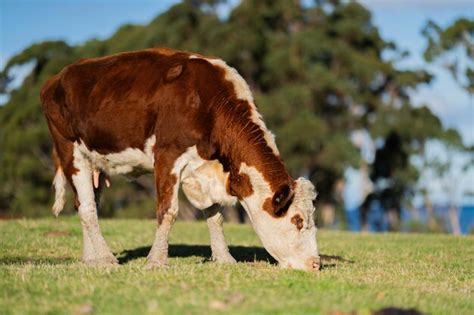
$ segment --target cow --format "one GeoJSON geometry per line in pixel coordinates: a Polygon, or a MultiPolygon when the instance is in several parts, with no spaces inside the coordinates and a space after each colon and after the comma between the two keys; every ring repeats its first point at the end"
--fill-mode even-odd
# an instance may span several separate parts
{"type": "Polygon", "coordinates": [[[178,212],[178,191],[181,186],[188,200],[196,207],[204,210],[209,227],[213,260],[224,263],[235,262],[224,239],[222,212],[207,208],[214,204],[229,205],[239,201],[246,211],[256,232],[265,248],[282,267],[312,271],[319,270],[320,264],[316,240],[316,229],[313,216],[316,193],[313,184],[304,178],[293,179],[288,173],[280,156],[273,134],[269,131],[257,110],[250,88],[237,71],[220,59],[166,48],[154,48],[138,51],[120,53],[104,57],[82,59],[66,67],[46,82],[41,91],[42,107],[53,142],[55,201],[52,210],[57,216],[65,204],[65,191],[67,182],[72,187],[83,233],[83,261],[89,265],[116,265],[117,261],[102,235],[98,221],[97,209],[102,189],[108,182],[108,176],[119,174],[139,175],[148,172],[154,172],[157,198],[156,208],[157,232],[145,266],[149,270],[167,265],[169,232],[178,212]]]}

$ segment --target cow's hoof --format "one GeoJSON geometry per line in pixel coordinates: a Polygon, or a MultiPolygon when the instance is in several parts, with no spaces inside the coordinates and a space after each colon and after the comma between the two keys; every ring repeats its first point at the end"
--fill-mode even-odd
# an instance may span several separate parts
{"type": "Polygon", "coordinates": [[[227,264],[231,264],[236,263],[236,261],[229,253],[228,255],[222,256],[213,257],[213,259],[211,259],[217,263],[227,264]]]}
{"type": "Polygon", "coordinates": [[[148,260],[144,267],[145,270],[154,270],[163,268],[167,266],[167,262],[166,260],[164,261],[148,260]]]}
{"type": "Polygon", "coordinates": [[[112,266],[118,266],[119,264],[117,259],[112,255],[108,255],[108,256],[93,258],[84,259],[83,261],[86,265],[91,266],[105,266],[103,267],[112,266]]]}

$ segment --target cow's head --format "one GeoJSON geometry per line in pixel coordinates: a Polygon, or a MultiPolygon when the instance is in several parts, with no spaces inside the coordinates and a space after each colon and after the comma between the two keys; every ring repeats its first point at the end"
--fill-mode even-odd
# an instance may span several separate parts
{"type": "Polygon", "coordinates": [[[313,217],[314,209],[313,202],[316,197],[315,188],[311,182],[303,178],[297,179],[291,186],[283,185],[275,191],[271,190],[269,185],[255,168],[243,165],[240,172],[248,175],[252,188],[252,193],[240,200],[242,204],[248,213],[256,232],[267,250],[279,263],[282,267],[315,271],[319,270],[320,264],[316,240],[316,229],[313,217]]]}
{"type": "Polygon", "coordinates": [[[281,267],[314,271],[319,270],[320,263],[316,241],[316,229],[313,217],[314,208],[313,202],[316,197],[315,188],[311,182],[303,178],[297,179],[291,186],[283,185],[277,191],[273,192],[268,184],[257,169],[243,164],[238,175],[231,176],[223,171],[218,162],[209,162],[193,172],[189,172],[183,180],[183,189],[186,195],[193,205],[202,209],[216,203],[226,204],[236,201],[231,195],[238,197],[248,214],[257,233],[266,249],[279,263],[281,267]],[[232,195],[225,193],[226,188],[232,195]]]}

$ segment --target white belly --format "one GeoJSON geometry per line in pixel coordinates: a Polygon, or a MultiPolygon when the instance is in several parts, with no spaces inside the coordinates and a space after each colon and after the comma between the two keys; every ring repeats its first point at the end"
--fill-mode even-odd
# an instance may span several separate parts
{"type": "Polygon", "coordinates": [[[128,148],[118,153],[104,154],[89,150],[83,143],[74,143],[74,159],[87,159],[93,169],[101,170],[110,175],[125,174],[139,174],[153,171],[154,167],[154,157],[153,150],[156,140],[155,136],[151,136],[145,143],[143,151],[136,148],[128,148]]]}
{"type": "MultiPolygon", "coordinates": [[[[208,161],[201,158],[197,152],[196,145],[187,149],[174,163],[171,173],[177,177],[178,181],[183,183],[183,191],[193,205],[199,209],[204,209],[216,203],[224,205],[236,203],[237,199],[226,192],[226,183],[229,173],[225,173],[221,164],[217,161],[208,161]]],[[[85,165],[89,166],[93,170],[99,170],[104,172],[109,175],[115,175],[122,174],[133,177],[141,175],[148,172],[152,172],[154,168],[154,159],[153,148],[156,142],[155,136],[151,136],[146,142],[143,151],[135,148],[128,148],[119,153],[103,154],[90,150],[82,143],[74,142],[74,154],[75,164],[85,165]]]]}

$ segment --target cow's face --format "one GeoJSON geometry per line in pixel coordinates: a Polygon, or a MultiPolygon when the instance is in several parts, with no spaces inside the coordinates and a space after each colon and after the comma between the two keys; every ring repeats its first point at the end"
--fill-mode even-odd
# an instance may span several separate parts
{"type": "Polygon", "coordinates": [[[292,187],[283,187],[273,194],[260,175],[254,168],[248,168],[247,173],[251,179],[253,190],[252,194],[241,200],[249,215],[253,225],[265,248],[279,263],[281,267],[315,271],[319,270],[320,264],[316,240],[316,229],[313,217],[314,209],[313,202],[316,197],[315,189],[312,183],[304,178],[297,179],[292,187]]]}

